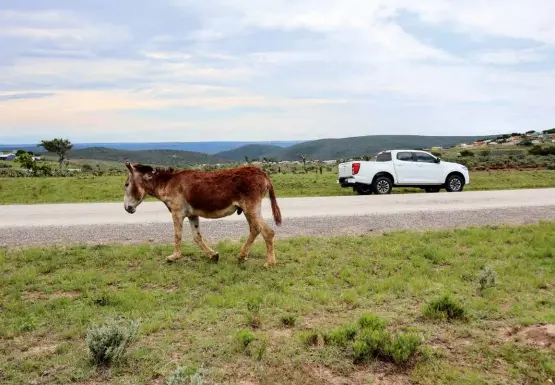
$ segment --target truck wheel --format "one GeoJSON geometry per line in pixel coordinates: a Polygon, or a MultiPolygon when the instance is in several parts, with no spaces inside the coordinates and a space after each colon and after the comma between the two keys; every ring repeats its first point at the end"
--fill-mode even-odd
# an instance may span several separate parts
{"type": "Polygon", "coordinates": [[[373,192],[378,195],[383,195],[390,194],[392,190],[392,181],[387,177],[383,176],[375,179],[373,185],[372,184],[373,190],[373,192]]]}
{"type": "Polygon", "coordinates": [[[424,189],[426,193],[438,193],[440,190],[440,188],[438,187],[427,187],[424,189]]]}
{"type": "Polygon", "coordinates": [[[355,190],[358,194],[359,195],[371,195],[372,193],[372,186],[366,185],[361,184],[356,187],[355,190]]]}
{"type": "Polygon", "coordinates": [[[458,175],[452,175],[447,178],[446,185],[446,190],[449,192],[462,192],[464,187],[464,181],[462,177],[458,175]]]}

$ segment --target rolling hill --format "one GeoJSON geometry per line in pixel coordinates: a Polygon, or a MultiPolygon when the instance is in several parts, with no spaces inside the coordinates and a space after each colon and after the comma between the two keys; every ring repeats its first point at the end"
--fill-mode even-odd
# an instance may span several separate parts
{"type": "MultiPolygon", "coordinates": [[[[372,136],[364,136],[335,139],[323,139],[304,142],[284,148],[268,148],[258,145],[243,146],[232,151],[234,159],[243,159],[246,154],[259,154],[252,156],[274,158],[278,160],[299,160],[302,154],[310,159],[326,160],[331,159],[341,159],[358,156],[369,155],[374,155],[380,151],[390,149],[407,148],[412,149],[454,145],[463,142],[467,142],[485,138],[484,136],[428,136],[406,135],[376,135],[372,136]]],[[[218,153],[217,156],[227,159],[225,153],[218,153]]]]}
{"type": "MultiPolygon", "coordinates": [[[[209,154],[214,154],[235,149],[244,146],[254,144],[285,147],[300,143],[302,141],[214,141],[212,142],[154,142],[132,143],[127,142],[101,143],[74,143],[73,149],[78,150],[90,148],[102,148],[131,151],[160,150],[187,151],[209,154]]],[[[35,144],[0,144],[0,151],[12,151],[15,149],[21,149],[27,151],[40,152],[44,152],[43,148],[39,147],[35,144]]]]}
{"type": "Polygon", "coordinates": [[[250,159],[263,157],[271,153],[278,153],[284,150],[284,148],[279,146],[274,145],[254,144],[250,144],[232,150],[221,152],[216,155],[220,158],[232,161],[244,161],[246,155],[250,159]]]}
{"type": "Polygon", "coordinates": [[[122,162],[126,160],[148,164],[181,167],[204,164],[243,162],[246,156],[250,158],[272,158],[276,160],[300,160],[300,156],[303,155],[310,159],[327,160],[334,160],[366,155],[374,155],[380,151],[390,149],[407,148],[411,149],[453,145],[485,138],[489,136],[428,136],[406,135],[377,135],[373,136],[364,136],[335,139],[325,139],[303,142],[286,147],[266,144],[249,144],[233,149],[211,154],[200,152],[164,149],[148,150],[127,150],[99,147],[89,147],[70,151],[69,158],[73,160],[92,160],[118,162],[122,162]]]}
{"type": "Polygon", "coordinates": [[[134,151],[122,150],[99,147],[91,147],[83,149],[73,150],[68,154],[70,159],[97,160],[104,161],[123,162],[126,160],[147,164],[181,167],[199,164],[212,164],[226,162],[219,157],[197,152],[173,150],[150,150],[134,151]]]}

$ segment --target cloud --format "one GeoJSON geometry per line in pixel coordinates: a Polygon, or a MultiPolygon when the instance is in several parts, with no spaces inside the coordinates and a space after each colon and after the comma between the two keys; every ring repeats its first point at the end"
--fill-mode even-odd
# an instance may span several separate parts
{"type": "Polygon", "coordinates": [[[12,131],[31,132],[42,138],[47,133],[62,133],[76,141],[86,138],[97,141],[135,138],[138,131],[144,140],[182,140],[183,136],[200,140],[249,139],[303,139],[385,133],[442,134],[484,134],[553,126],[555,106],[551,96],[555,83],[555,3],[547,0],[516,1],[390,0],[268,0],[261,3],[250,0],[173,0],[137,2],[100,0],[93,5],[50,0],[44,4],[24,7],[15,0],[9,0],[0,15],[0,43],[4,50],[0,62],[0,141],[13,140],[12,131]]]}

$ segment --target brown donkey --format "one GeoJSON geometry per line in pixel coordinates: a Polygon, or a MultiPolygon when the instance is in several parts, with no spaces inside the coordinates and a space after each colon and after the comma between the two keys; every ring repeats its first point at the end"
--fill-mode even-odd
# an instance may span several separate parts
{"type": "Polygon", "coordinates": [[[265,241],[267,250],[267,260],[264,266],[268,267],[276,264],[274,248],[274,231],[263,219],[261,213],[261,202],[268,191],[274,220],[277,225],[281,225],[281,214],[272,183],[267,173],[256,167],[248,166],[216,171],[183,170],[179,171],[156,169],[150,166],[125,162],[129,172],[125,183],[124,207],[127,212],[133,214],[147,194],[163,202],[172,214],[174,227],[174,253],[166,258],[169,262],[181,258],[181,244],[183,221],[186,216],[191,226],[194,241],[208,254],[213,262],[218,262],[219,254],[204,243],[199,227],[199,217],[210,218],[220,218],[244,212],[250,228],[249,237],[240,252],[239,259],[243,261],[247,259],[249,250],[256,237],[261,233],[265,241]]]}

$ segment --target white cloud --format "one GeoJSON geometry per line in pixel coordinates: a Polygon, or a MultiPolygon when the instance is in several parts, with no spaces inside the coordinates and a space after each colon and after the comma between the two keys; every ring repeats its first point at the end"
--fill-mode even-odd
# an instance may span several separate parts
{"type": "Polygon", "coordinates": [[[51,41],[63,44],[64,46],[89,45],[111,45],[124,42],[130,39],[128,31],[123,27],[100,22],[93,22],[82,17],[74,12],[61,10],[25,12],[8,11],[0,12],[0,36],[21,38],[33,41],[51,41]]]}
{"type": "Polygon", "coordinates": [[[491,64],[508,65],[513,65],[522,63],[539,62],[545,59],[545,55],[541,53],[536,49],[529,49],[525,50],[501,50],[489,52],[483,54],[478,57],[478,60],[483,63],[491,64]]]}
{"type": "Polygon", "coordinates": [[[75,126],[102,134],[109,133],[125,137],[136,129],[144,130],[145,140],[180,139],[180,130],[187,127],[187,137],[205,139],[304,139],[380,133],[435,133],[464,134],[540,128],[553,126],[555,106],[551,96],[555,83],[555,72],[546,65],[553,62],[555,43],[555,3],[547,0],[516,1],[483,0],[267,0],[261,3],[253,0],[169,0],[177,9],[152,1],[148,6],[158,6],[176,17],[173,25],[154,11],[136,22],[133,14],[103,18],[100,13],[93,15],[75,9],[30,12],[0,11],[0,39],[16,39],[5,64],[0,58],[0,89],[30,95],[48,92],[53,96],[0,101],[0,137],[13,127],[70,132],[75,126]],[[407,11],[427,32],[420,36],[402,27],[407,11]],[[456,34],[459,45],[444,42],[449,34],[456,34]],[[138,119],[132,115],[138,111],[150,117],[138,119]],[[534,63],[534,72],[519,65],[534,63]]]}

